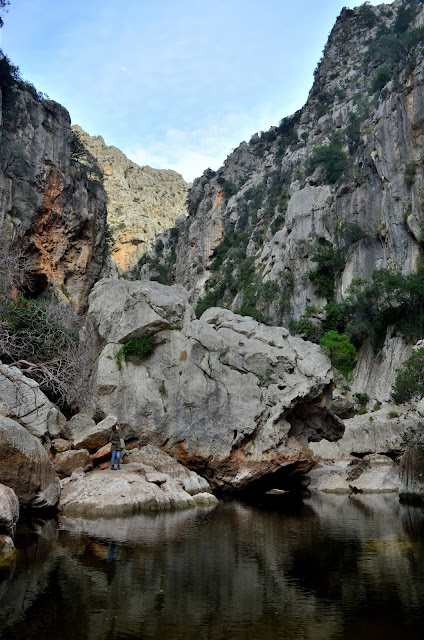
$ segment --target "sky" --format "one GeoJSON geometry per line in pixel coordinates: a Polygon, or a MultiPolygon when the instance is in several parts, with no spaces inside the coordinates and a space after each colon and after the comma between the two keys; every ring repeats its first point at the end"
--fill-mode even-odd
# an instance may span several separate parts
{"type": "Polygon", "coordinates": [[[11,0],[8,12],[3,14],[4,26],[0,31],[0,46],[29,82],[67,108],[74,124],[78,124],[91,135],[101,135],[107,144],[116,146],[137,164],[179,171],[188,182],[200,176],[206,168],[218,169],[228,155],[243,140],[248,141],[255,132],[264,131],[305,104],[313,79],[313,73],[334,23],[343,6],[353,8],[363,3],[349,0],[160,0],[11,0]]]}

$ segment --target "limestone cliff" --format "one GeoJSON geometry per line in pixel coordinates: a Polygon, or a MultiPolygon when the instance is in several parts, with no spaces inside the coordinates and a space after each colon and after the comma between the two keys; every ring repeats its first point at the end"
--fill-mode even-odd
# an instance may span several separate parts
{"type": "Polygon", "coordinates": [[[119,150],[112,146],[107,146],[101,136],[91,137],[77,125],[72,128],[77,133],[84,145],[94,157],[103,171],[104,183],[108,198],[108,224],[112,239],[112,256],[120,272],[126,272],[134,267],[145,253],[152,248],[156,235],[173,226],[177,218],[187,213],[186,202],[189,185],[184,181],[181,175],[171,170],[158,170],[147,166],[141,167],[131,161],[119,150]]]}
{"type": "Polygon", "coordinates": [[[54,101],[43,99],[32,86],[21,81],[5,56],[1,53],[0,66],[0,153],[0,227],[2,234],[12,238],[19,238],[30,254],[34,278],[34,295],[51,286],[59,297],[68,298],[80,309],[84,307],[90,290],[100,273],[103,261],[104,241],[106,222],[106,195],[100,182],[90,179],[79,163],[72,160],[70,116],[66,109],[54,101]]]}
{"type": "MultiPolygon", "coordinates": [[[[423,217],[423,173],[422,153],[424,114],[423,72],[424,10],[421,2],[397,0],[391,4],[374,7],[365,4],[353,10],[344,8],[336,22],[315,73],[314,83],[305,107],[266,132],[254,135],[249,143],[243,142],[226,160],[217,173],[209,169],[193,183],[189,199],[189,218],[164,235],[160,254],[147,255],[135,273],[157,277],[168,271],[168,279],[189,288],[192,303],[198,303],[198,316],[209,306],[223,306],[284,326],[305,316],[311,326],[321,326],[327,303],[345,300],[352,280],[370,279],[377,270],[394,269],[405,275],[416,272],[421,254],[421,228],[423,217]]],[[[390,336],[386,345],[387,359],[370,373],[369,361],[375,358],[365,340],[358,365],[361,375],[358,392],[383,377],[388,362],[393,370],[408,354],[408,344],[397,346],[395,359],[390,336]]],[[[374,396],[387,400],[391,385],[384,385],[374,396]]]]}

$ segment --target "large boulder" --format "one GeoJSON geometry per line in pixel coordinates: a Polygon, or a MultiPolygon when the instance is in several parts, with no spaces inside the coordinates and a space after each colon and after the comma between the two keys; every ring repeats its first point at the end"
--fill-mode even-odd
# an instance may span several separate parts
{"type": "Polygon", "coordinates": [[[115,416],[109,415],[103,420],[96,424],[92,418],[84,414],[76,414],[67,422],[62,432],[68,438],[72,441],[74,447],[78,449],[86,449],[91,452],[96,451],[107,444],[109,440],[112,428],[118,422],[115,416]]]}
{"type": "Polygon", "coordinates": [[[15,547],[12,538],[9,536],[4,534],[0,534],[0,560],[3,558],[7,558],[13,554],[15,550],[15,547]]]}
{"type": "Polygon", "coordinates": [[[9,487],[0,484],[0,531],[4,530],[8,532],[13,529],[19,517],[19,504],[18,499],[14,491],[9,487]]]}
{"type": "Polygon", "coordinates": [[[35,508],[55,507],[59,499],[60,485],[53,466],[46,451],[39,441],[17,422],[0,416],[0,482],[13,489],[17,496],[21,506],[35,508]]]}
{"type": "Polygon", "coordinates": [[[193,497],[186,492],[177,481],[164,474],[160,478],[154,469],[140,463],[133,463],[124,466],[120,471],[107,470],[78,475],[76,474],[63,486],[59,508],[64,515],[69,516],[89,518],[112,518],[137,514],[141,512],[166,511],[183,509],[195,507],[196,503],[193,497]]]}
{"type": "Polygon", "coordinates": [[[98,385],[97,410],[105,415],[112,413],[123,426],[124,435],[161,448],[188,467],[198,471],[214,485],[230,491],[240,489],[257,480],[269,481],[272,487],[285,476],[307,471],[315,463],[307,443],[326,437],[329,441],[338,438],[343,434],[344,424],[331,412],[331,390],[332,374],[330,362],[318,345],[290,336],[286,328],[268,327],[224,309],[210,309],[197,321],[187,300],[187,293],[180,287],[167,287],[155,282],[128,282],[104,280],[96,285],[90,297],[90,313],[101,337],[106,343],[98,361],[97,381],[98,385]],[[155,350],[142,360],[120,361],[117,354],[129,339],[155,334],[155,350]]]}
{"type": "Polygon", "coordinates": [[[139,462],[152,467],[158,472],[167,475],[177,481],[184,490],[191,495],[195,495],[203,492],[210,493],[211,491],[209,484],[203,477],[185,467],[176,460],[158,448],[150,445],[141,448],[140,450],[136,449],[130,452],[128,458],[128,463],[139,462]]]}
{"type": "Polygon", "coordinates": [[[57,454],[54,459],[53,464],[56,471],[60,476],[70,476],[75,469],[82,468],[85,470],[92,469],[93,463],[89,453],[85,448],[81,450],[70,450],[57,454]]]}
{"type": "Polygon", "coordinates": [[[66,420],[56,406],[52,404],[40,389],[38,383],[24,375],[18,368],[5,365],[0,363],[0,415],[16,420],[32,435],[43,440],[47,436],[54,438],[58,435],[62,426],[66,420]]]}

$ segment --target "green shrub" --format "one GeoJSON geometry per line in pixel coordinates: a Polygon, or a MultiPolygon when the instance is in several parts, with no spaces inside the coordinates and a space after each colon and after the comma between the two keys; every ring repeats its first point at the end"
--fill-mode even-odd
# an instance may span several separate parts
{"type": "Polygon", "coordinates": [[[334,367],[346,376],[352,371],[355,365],[356,349],[346,334],[340,334],[336,331],[329,331],[322,337],[319,343],[321,347],[330,359],[334,367]]]}
{"type": "Polygon", "coordinates": [[[377,72],[373,80],[369,91],[370,95],[382,90],[385,85],[391,80],[393,73],[392,69],[388,66],[384,66],[377,72]]]}
{"type": "Polygon", "coordinates": [[[416,167],[415,163],[408,163],[405,168],[405,184],[409,187],[411,187],[415,182],[416,171],[416,167]]]}
{"type": "Polygon", "coordinates": [[[340,252],[333,247],[332,243],[322,236],[318,236],[315,241],[314,252],[310,260],[317,263],[317,268],[308,272],[308,277],[315,287],[314,294],[330,299],[334,297],[335,280],[336,274],[343,268],[343,261],[340,252]]]}
{"type": "Polygon", "coordinates": [[[317,166],[322,166],[325,168],[327,181],[331,184],[335,183],[341,178],[348,168],[348,159],[345,152],[336,144],[332,143],[331,145],[315,147],[307,167],[308,173],[312,173],[317,166]]]}
{"type": "Polygon", "coordinates": [[[120,350],[115,355],[117,365],[119,370],[122,370],[122,358],[126,362],[135,359],[143,359],[152,353],[155,347],[155,338],[152,334],[151,336],[144,336],[137,338],[132,338],[125,342],[120,350]]]}
{"type": "Polygon", "coordinates": [[[424,348],[420,348],[413,352],[409,358],[404,362],[401,368],[397,370],[397,375],[393,389],[392,394],[394,401],[398,404],[404,403],[412,399],[421,399],[424,395],[424,348]]]}

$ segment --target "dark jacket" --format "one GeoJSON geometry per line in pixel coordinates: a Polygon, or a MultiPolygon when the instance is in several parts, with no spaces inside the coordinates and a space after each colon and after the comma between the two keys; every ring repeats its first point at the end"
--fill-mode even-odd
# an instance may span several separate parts
{"type": "Polygon", "coordinates": [[[111,450],[120,451],[121,449],[121,441],[120,443],[121,438],[119,432],[117,433],[116,434],[113,430],[110,436],[111,447],[111,450]]]}

